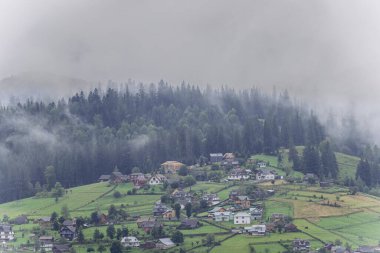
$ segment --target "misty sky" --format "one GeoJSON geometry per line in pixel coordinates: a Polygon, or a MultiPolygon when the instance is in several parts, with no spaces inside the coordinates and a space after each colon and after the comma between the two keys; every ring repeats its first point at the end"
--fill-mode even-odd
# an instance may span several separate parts
{"type": "Polygon", "coordinates": [[[131,1],[63,0],[59,1],[39,0],[0,0],[0,79],[15,74],[26,72],[45,72],[93,81],[106,80],[124,81],[129,78],[145,82],[156,82],[162,78],[176,85],[183,80],[198,85],[227,85],[237,87],[259,86],[271,90],[273,86],[289,89],[292,93],[301,94],[306,98],[322,97],[327,99],[336,98],[357,105],[368,99],[373,102],[377,101],[380,73],[380,1],[368,1],[332,0],[327,1],[299,0],[226,1],[218,0],[195,0],[189,1],[145,0],[131,1]]]}

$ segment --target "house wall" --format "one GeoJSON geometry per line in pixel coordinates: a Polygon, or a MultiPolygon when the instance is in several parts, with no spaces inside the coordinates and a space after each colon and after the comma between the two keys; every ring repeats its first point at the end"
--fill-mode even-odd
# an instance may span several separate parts
{"type": "Polygon", "coordinates": [[[234,224],[250,224],[251,222],[251,221],[250,217],[236,216],[234,218],[234,224]]]}

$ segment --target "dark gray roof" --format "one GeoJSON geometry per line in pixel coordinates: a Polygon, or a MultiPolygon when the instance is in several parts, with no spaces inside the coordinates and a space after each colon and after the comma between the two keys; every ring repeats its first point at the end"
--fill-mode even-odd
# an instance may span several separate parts
{"type": "Polygon", "coordinates": [[[101,175],[99,178],[99,180],[109,180],[110,179],[110,175],[101,175]]]}
{"type": "Polygon", "coordinates": [[[46,222],[50,222],[50,219],[52,218],[45,216],[47,217],[42,217],[37,220],[39,221],[46,222]]]}
{"type": "Polygon", "coordinates": [[[143,221],[140,226],[143,228],[150,228],[162,226],[160,225],[162,224],[156,221],[143,221]]]}
{"type": "Polygon", "coordinates": [[[71,226],[75,224],[73,220],[65,220],[62,224],[62,225],[67,226],[71,226]]]}
{"type": "Polygon", "coordinates": [[[272,171],[273,170],[265,169],[260,169],[259,172],[260,173],[265,175],[274,174],[272,171]]]}
{"type": "Polygon", "coordinates": [[[73,233],[77,232],[76,231],[76,228],[73,226],[65,226],[61,228],[61,231],[66,229],[72,232],[73,233]]]}
{"type": "Polygon", "coordinates": [[[123,177],[124,175],[120,172],[112,172],[112,176],[113,175],[117,177],[123,177]]]}
{"type": "Polygon", "coordinates": [[[9,225],[0,225],[0,231],[3,232],[7,233],[12,232],[12,227],[9,225]]]}
{"type": "Polygon", "coordinates": [[[223,154],[221,153],[210,153],[210,157],[223,157],[223,154]]]}
{"type": "Polygon", "coordinates": [[[53,241],[54,240],[53,236],[41,236],[39,239],[39,240],[44,241],[50,241],[48,240],[53,241]]]}
{"type": "Polygon", "coordinates": [[[163,244],[167,246],[172,246],[176,245],[171,240],[170,238],[162,238],[158,240],[163,244]]]}
{"type": "Polygon", "coordinates": [[[55,244],[53,247],[53,252],[59,251],[60,252],[69,252],[70,250],[70,246],[67,244],[55,244]]]}
{"type": "Polygon", "coordinates": [[[183,220],[181,223],[181,226],[185,227],[189,227],[194,228],[198,226],[198,220],[194,219],[185,219],[187,220],[183,220]]]}

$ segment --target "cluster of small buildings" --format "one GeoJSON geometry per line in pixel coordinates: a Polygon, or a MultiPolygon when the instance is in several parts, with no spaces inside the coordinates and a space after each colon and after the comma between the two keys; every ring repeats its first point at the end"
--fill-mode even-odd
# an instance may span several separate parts
{"type": "MultiPolygon", "coordinates": [[[[38,239],[41,250],[43,250],[46,252],[61,253],[70,251],[70,246],[67,244],[59,244],[55,243],[53,236],[40,236],[38,239]]],[[[15,240],[15,234],[12,229],[12,225],[4,224],[0,224],[0,240],[3,244],[3,246],[8,242],[15,240]]],[[[60,235],[64,238],[69,240],[73,240],[76,236],[76,229],[70,230],[73,224],[65,220],[65,224],[60,231],[60,235]]],[[[29,223],[24,221],[23,220],[21,224],[21,219],[16,219],[11,222],[18,225],[29,223]]],[[[49,219],[49,225],[50,223],[50,217],[49,219]]],[[[47,225],[47,220],[46,223],[47,225]]]]}
{"type": "Polygon", "coordinates": [[[3,224],[0,224],[0,241],[4,242],[9,241],[13,241],[15,239],[15,235],[12,229],[12,226],[3,224]]]}
{"type": "Polygon", "coordinates": [[[227,177],[229,181],[239,181],[253,179],[251,180],[265,181],[269,181],[274,180],[278,178],[276,171],[268,169],[257,169],[255,173],[251,170],[239,168],[235,168],[230,171],[227,177]]]}
{"type": "Polygon", "coordinates": [[[129,182],[133,182],[134,188],[139,189],[145,186],[145,185],[149,185],[151,186],[163,184],[167,179],[164,175],[160,174],[153,174],[133,173],[129,175],[124,175],[120,172],[113,172],[109,175],[101,175],[98,180],[100,182],[109,182],[113,184],[117,184],[129,182]]]}
{"type": "Polygon", "coordinates": [[[208,217],[213,219],[214,221],[219,222],[224,222],[233,221],[235,225],[242,225],[250,224],[254,220],[261,220],[263,213],[263,209],[259,207],[254,207],[249,209],[249,211],[239,212],[235,213],[233,208],[216,207],[211,210],[207,212],[209,213],[208,217]]]}
{"type": "Polygon", "coordinates": [[[238,166],[240,163],[236,158],[234,154],[232,153],[224,153],[226,154],[218,153],[211,153],[210,156],[210,163],[215,164],[213,163],[218,163],[223,166],[238,166]]]}
{"type": "Polygon", "coordinates": [[[310,242],[307,240],[299,239],[295,239],[294,241],[293,239],[292,247],[294,252],[307,251],[309,251],[310,247],[310,242]]]}
{"type": "Polygon", "coordinates": [[[163,204],[159,201],[155,204],[155,205],[153,209],[153,216],[155,217],[159,217],[165,220],[172,220],[174,217],[175,219],[175,213],[174,209],[170,208],[163,204]]]}
{"type": "Polygon", "coordinates": [[[155,241],[140,242],[137,237],[131,236],[127,236],[129,237],[124,237],[121,239],[121,243],[123,247],[128,248],[135,248],[152,249],[156,248],[157,249],[168,249],[174,247],[175,245],[170,238],[162,238],[155,241]]]}

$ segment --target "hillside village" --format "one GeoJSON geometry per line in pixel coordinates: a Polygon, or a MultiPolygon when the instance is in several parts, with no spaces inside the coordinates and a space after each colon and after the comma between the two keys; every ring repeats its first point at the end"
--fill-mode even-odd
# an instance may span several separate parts
{"type": "Polygon", "coordinates": [[[236,157],[234,153],[212,153],[207,164],[197,164],[189,166],[177,161],[169,161],[162,163],[161,167],[153,173],[143,173],[136,170],[127,176],[116,169],[108,175],[99,175],[98,183],[90,185],[81,192],[80,187],[65,190],[62,197],[51,198],[47,197],[26,199],[29,204],[21,204],[23,200],[0,205],[0,214],[4,217],[0,226],[1,251],[22,252],[143,252],[147,251],[180,252],[229,252],[231,242],[243,252],[296,252],[371,253],[380,252],[378,236],[380,221],[380,200],[374,197],[353,193],[347,188],[338,185],[332,180],[320,180],[316,175],[309,173],[304,175],[298,172],[286,173],[274,163],[277,157],[265,156],[253,156],[247,160],[236,157]],[[353,240],[355,233],[345,231],[346,227],[362,226],[363,222],[373,227],[373,234],[366,239],[359,234],[353,240]],[[336,227],[329,227],[335,218],[344,220],[336,227]],[[34,210],[33,206],[39,201],[45,203],[34,210]],[[16,208],[23,205],[28,209],[16,208]],[[325,225],[317,225],[320,221],[325,225]]]}

